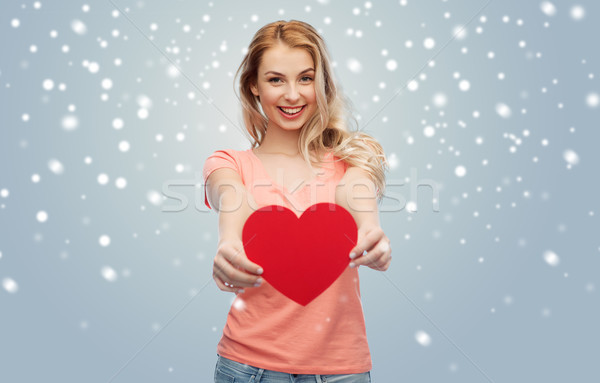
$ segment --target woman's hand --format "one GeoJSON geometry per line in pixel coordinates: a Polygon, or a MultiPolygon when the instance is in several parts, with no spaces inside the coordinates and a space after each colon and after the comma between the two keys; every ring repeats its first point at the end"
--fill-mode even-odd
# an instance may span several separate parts
{"type": "Polygon", "coordinates": [[[386,271],[391,262],[391,254],[390,241],[381,228],[379,222],[376,187],[369,173],[364,169],[353,166],[348,168],[336,188],[335,202],[347,210],[353,216],[358,228],[357,243],[350,253],[352,261],[350,267],[365,265],[377,270],[386,271]]]}
{"type": "Polygon", "coordinates": [[[213,272],[213,278],[220,290],[230,292],[244,292],[243,287],[259,287],[263,280],[258,276],[264,271],[260,266],[250,261],[246,256],[243,249],[243,243],[240,241],[220,241],[218,247],[216,256],[214,257],[213,272]]]}
{"type": "Polygon", "coordinates": [[[381,271],[385,271],[389,268],[391,261],[391,253],[390,240],[379,226],[360,227],[358,231],[357,245],[351,250],[350,257],[352,260],[349,267],[356,267],[361,265],[365,265],[375,270],[381,271]],[[368,252],[363,255],[364,251],[368,252]]]}

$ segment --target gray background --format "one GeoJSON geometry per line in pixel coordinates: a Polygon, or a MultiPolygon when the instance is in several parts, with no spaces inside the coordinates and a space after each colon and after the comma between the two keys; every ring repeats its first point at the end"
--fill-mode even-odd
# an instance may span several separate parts
{"type": "Polygon", "coordinates": [[[538,1],[358,1],[254,2],[140,1],[118,0],[85,2],[2,2],[0,6],[0,156],[0,382],[211,382],[217,345],[233,295],[218,291],[210,275],[218,237],[216,213],[205,208],[201,172],[205,157],[220,148],[248,149],[249,144],[244,135],[232,77],[253,34],[265,23],[280,19],[301,19],[317,27],[329,45],[340,87],[352,98],[360,127],[381,141],[393,166],[388,175],[388,194],[381,204],[381,224],[392,242],[394,261],[386,273],[360,268],[362,295],[375,382],[597,382],[600,308],[597,288],[600,260],[598,187],[598,108],[589,95],[599,93],[599,4],[591,1],[554,1],[554,15],[538,1]],[[432,202],[432,189],[425,185],[410,193],[416,182],[438,185],[439,199],[432,202]],[[578,3],[586,12],[582,19],[573,18],[570,11],[578,3]],[[466,37],[452,39],[456,26],[465,25],[466,37]],[[499,102],[511,108],[510,116],[497,114],[499,102]],[[433,49],[425,49],[423,42],[428,36],[436,40],[433,49]],[[415,77],[419,88],[411,92],[404,86],[415,77]],[[417,202],[415,213],[405,210],[405,201],[417,202]],[[64,172],[53,171],[52,160],[61,162],[64,172]],[[71,25],[76,19],[85,25],[85,33],[71,25]],[[115,186],[119,176],[127,180],[125,189],[115,186]],[[163,195],[184,195],[188,204],[163,195]],[[466,92],[458,87],[464,78],[471,84],[466,92]],[[122,130],[112,127],[116,118],[123,119],[122,130]],[[131,145],[126,153],[118,148],[123,140],[131,145]],[[467,170],[462,178],[454,172],[459,165],[467,170]],[[103,79],[113,80],[111,89],[102,88],[103,79]],[[146,105],[148,116],[140,119],[138,111],[146,105]],[[104,234],[110,238],[109,246],[99,244],[104,234]],[[425,136],[425,126],[433,127],[434,136],[425,136]],[[97,181],[101,173],[109,177],[105,185],[97,181]],[[47,78],[54,82],[52,89],[42,86],[47,78]],[[41,210],[48,215],[43,223],[37,217],[41,210]]]}

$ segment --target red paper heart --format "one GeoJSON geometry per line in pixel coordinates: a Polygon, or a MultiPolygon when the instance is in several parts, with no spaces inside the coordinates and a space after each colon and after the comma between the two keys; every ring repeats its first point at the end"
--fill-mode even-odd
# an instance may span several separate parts
{"type": "Polygon", "coordinates": [[[262,277],[285,296],[304,306],[325,291],[343,272],[350,262],[349,252],[357,243],[357,226],[351,214],[345,208],[333,203],[317,203],[305,210],[299,218],[288,208],[277,205],[269,205],[256,210],[245,222],[242,235],[245,253],[250,260],[263,268],[262,277]]]}

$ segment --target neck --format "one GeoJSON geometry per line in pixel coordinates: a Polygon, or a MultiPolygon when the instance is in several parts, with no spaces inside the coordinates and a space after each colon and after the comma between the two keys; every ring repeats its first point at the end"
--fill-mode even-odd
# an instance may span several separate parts
{"type": "Polygon", "coordinates": [[[300,129],[290,130],[286,130],[276,127],[269,126],[260,147],[259,152],[270,154],[283,154],[291,156],[299,154],[298,144],[300,133],[300,129]]]}

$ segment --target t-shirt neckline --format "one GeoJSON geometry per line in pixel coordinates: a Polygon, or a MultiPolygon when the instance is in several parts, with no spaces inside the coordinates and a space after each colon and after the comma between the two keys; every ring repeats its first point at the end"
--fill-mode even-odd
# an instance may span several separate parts
{"type": "MultiPolygon", "coordinates": [[[[284,193],[291,196],[295,196],[297,194],[291,192],[283,185],[281,185],[274,181],[267,171],[261,160],[254,152],[252,148],[247,150],[254,161],[258,163],[260,170],[263,174],[275,188],[280,190],[284,193]]],[[[322,173],[325,169],[325,166],[323,166],[318,169],[317,176],[308,182],[303,182],[303,184],[297,187],[295,191],[302,191],[306,189],[306,186],[311,185],[323,178],[322,173]]],[[[331,152],[328,152],[325,156],[325,162],[330,157],[331,152]]]]}

